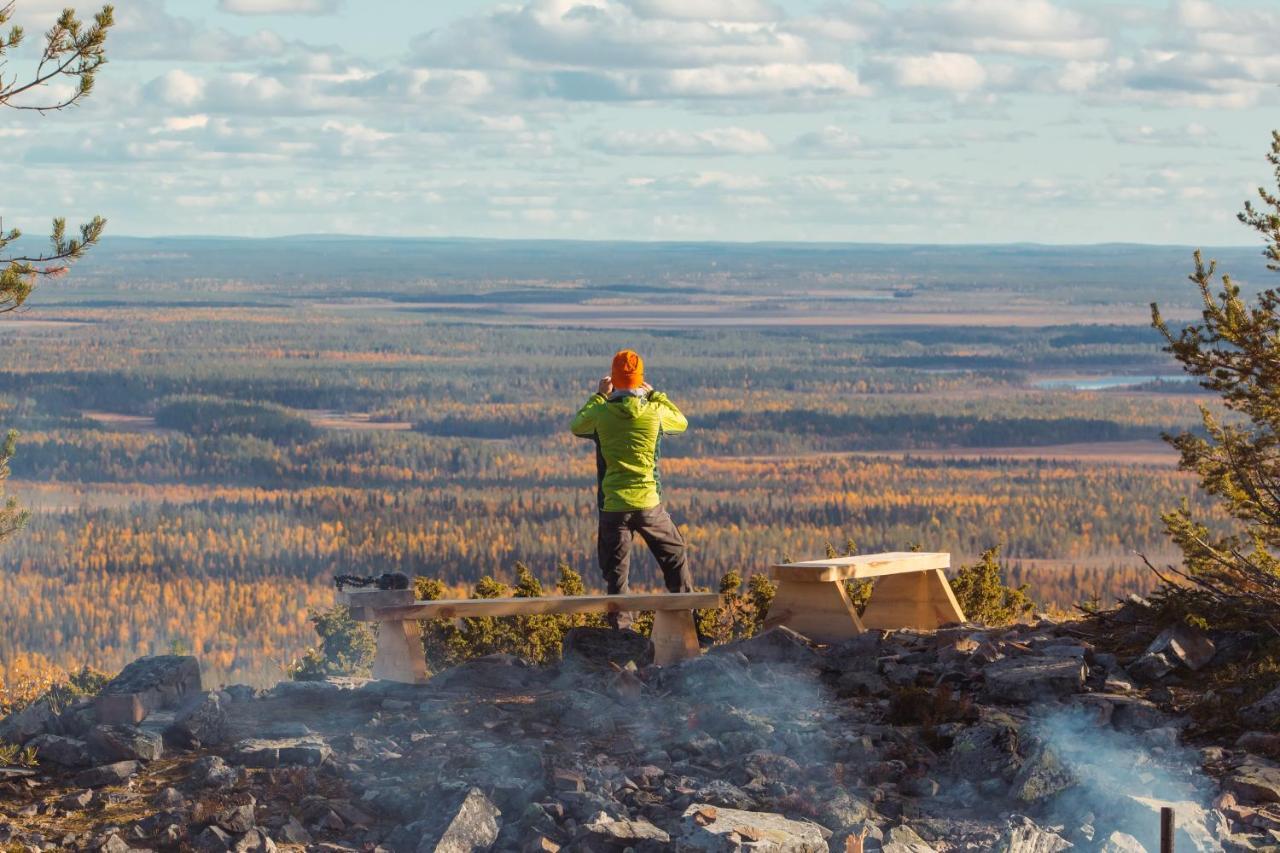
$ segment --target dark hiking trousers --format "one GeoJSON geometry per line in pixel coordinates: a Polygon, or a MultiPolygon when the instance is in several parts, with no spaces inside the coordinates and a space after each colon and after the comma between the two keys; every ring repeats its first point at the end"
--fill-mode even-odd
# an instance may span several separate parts
{"type": "MultiPolygon", "coordinates": [[[[599,563],[608,594],[624,594],[629,592],[629,572],[633,535],[638,533],[652,552],[662,571],[666,589],[671,592],[692,592],[693,588],[684,541],[677,527],[663,507],[659,505],[650,509],[599,513],[598,552],[599,563]]],[[[630,613],[609,614],[608,621],[614,627],[628,627],[632,618],[630,613]]]]}

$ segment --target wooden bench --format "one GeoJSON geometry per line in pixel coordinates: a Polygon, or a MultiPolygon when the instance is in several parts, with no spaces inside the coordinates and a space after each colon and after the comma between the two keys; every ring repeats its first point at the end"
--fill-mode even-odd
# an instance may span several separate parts
{"type": "Polygon", "coordinates": [[[766,627],[784,625],[812,639],[822,642],[834,642],[858,635],[868,628],[893,630],[900,628],[935,629],[947,623],[964,621],[965,617],[950,587],[943,570],[950,568],[950,553],[891,552],[780,564],[771,567],[770,575],[779,584],[765,623],[766,627]],[[846,593],[845,580],[878,579],[861,618],[846,593]]]}
{"type": "Polygon", "coordinates": [[[697,609],[716,609],[722,605],[721,596],[715,593],[676,593],[572,596],[415,601],[413,590],[374,590],[354,589],[339,592],[339,603],[350,606],[353,619],[379,623],[373,674],[375,678],[407,683],[422,683],[428,680],[418,620],[475,617],[493,617],[653,611],[655,616],[652,633],[656,664],[664,665],[697,656],[700,652],[692,612],[697,609]]]}

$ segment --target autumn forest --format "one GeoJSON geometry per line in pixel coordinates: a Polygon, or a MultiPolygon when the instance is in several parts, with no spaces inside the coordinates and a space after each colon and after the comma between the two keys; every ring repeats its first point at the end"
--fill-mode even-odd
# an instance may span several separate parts
{"type": "MultiPolygon", "coordinates": [[[[712,587],[726,571],[763,572],[774,560],[820,556],[826,548],[949,550],[956,566],[999,544],[1007,575],[1047,608],[1148,590],[1155,580],[1137,557],[1172,558],[1159,514],[1185,500],[1214,517],[1159,435],[1195,426],[1201,389],[1179,376],[1145,317],[1145,302],[1158,297],[1173,317],[1187,313],[1182,250],[921,249],[599,245],[408,241],[305,241],[121,241],[105,243],[68,281],[48,285],[38,304],[0,323],[0,426],[20,430],[10,489],[33,514],[27,528],[0,548],[0,679],[55,666],[116,668],[139,653],[180,648],[198,653],[216,680],[273,680],[313,640],[307,609],[331,603],[333,574],[395,571],[441,579],[460,593],[485,574],[509,580],[518,560],[547,583],[566,562],[594,583],[594,467],[590,444],[566,434],[567,421],[622,345],[644,353],[653,382],[685,408],[692,429],[662,443],[664,496],[691,543],[697,582],[712,587]]],[[[657,574],[646,555],[635,577],[656,585],[657,574]]]]}

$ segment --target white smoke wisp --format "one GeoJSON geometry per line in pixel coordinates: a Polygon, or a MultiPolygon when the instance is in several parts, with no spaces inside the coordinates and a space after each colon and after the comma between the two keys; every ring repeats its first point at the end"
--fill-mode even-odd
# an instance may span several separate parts
{"type": "Polygon", "coordinates": [[[1178,744],[1173,732],[1163,729],[1141,734],[1124,732],[1098,722],[1096,715],[1078,706],[1044,712],[1029,723],[1027,731],[1069,771],[1077,783],[1054,799],[1052,806],[1056,819],[1070,823],[1091,820],[1104,839],[1111,830],[1130,834],[1149,849],[1159,849],[1159,810],[1162,805],[1174,807],[1178,831],[1178,850],[1219,851],[1221,830],[1209,805],[1214,785],[1201,770],[1199,753],[1178,744]]]}

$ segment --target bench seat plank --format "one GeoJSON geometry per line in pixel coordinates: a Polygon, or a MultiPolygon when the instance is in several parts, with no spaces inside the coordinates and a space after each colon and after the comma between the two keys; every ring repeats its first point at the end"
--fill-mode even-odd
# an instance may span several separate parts
{"type": "Polygon", "coordinates": [[[462,599],[423,601],[401,606],[353,607],[352,616],[362,621],[394,621],[443,618],[520,616],[556,614],[610,613],[628,611],[670,611],[719,608],[723,601],[718,593],[658,593],[646,594],[567,596],[554,596],[531,598],[462,599]]]}
{"type": "Polygon", "coordinates": [[[769,572],[774,580],[808,582],[812,583],[872,578],[898,574],[950,568],[950,554],[926,552],[891,552],[885,553],[839,557],[774,565],[769,572]]]}

